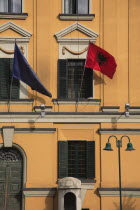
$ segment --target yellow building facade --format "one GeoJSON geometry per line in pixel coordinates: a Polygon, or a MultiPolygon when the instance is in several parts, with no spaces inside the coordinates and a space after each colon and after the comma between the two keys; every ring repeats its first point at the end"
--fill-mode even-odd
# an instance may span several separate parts
{"type": "Polygon", "coordinates": [[[115,210],[120,209],[120,194],[118,156],[118,150],[115,139],[120,140],[122,136],[129,136],[122,138],[121,157],[121,182],[122,204],[123,210],[140,210],[140,144],[139,140],[140,134],[140,99],[139,95],[140,85],[139,78],[140,48],[139,44],[140,2],[136,0],[95,0],[53,0],[49,1],[29,0],[1,0],[0,5],[0,133],[0,210],[65,210],[115,210]],[[52,98],[43,95],[32,89],[21,81],[13,81],[11,87],[11,77],[15,40],[23,54],[43,84],[52,94],[52,98]],[[93,42],[113,55],[117,64],[116,72],[112,80],[98,71],[84,70],[84,63],[86,58],[89,42],[93,42]],[[109,140],[113,151],[104,151],[108,138],[113,135],[109,140]],[[133,145],[134,151],[125,151],[129,140],[133,145]]]}

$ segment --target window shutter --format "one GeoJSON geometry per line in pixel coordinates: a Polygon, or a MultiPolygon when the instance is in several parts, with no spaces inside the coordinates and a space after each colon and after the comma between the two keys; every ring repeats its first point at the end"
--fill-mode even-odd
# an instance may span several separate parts
{"type": "Polygon", "coordinates": [[[63,178],[68,176],[68,142],[66,141],[59,141],[58,144],[59,153],[58,151],[59,157],[58,171],[60,173],[58,174],[59,178],[63,178]]]}
{"type": "Polygon", "coordinates": [[[93,97],[93,70],[88,68],[85,68],[85,75],[84,73],[85,80],[85,96],[86,98],[93,97]]]}
{"type": "Polygon", "coordinates": [[[59,59],[58,62],[58,98],[67,98],[68,96],[68,75],[67,64],[67,60],[65,59],[59,59]]]}
{"type": "Polygon", "coordinates": [[[87,141],[87,178],[95,178],[95,141],[87,141]]]}
{"type": "Polygon", "coordinates": [[[9,86],[10,88],[9,84],[10,82],[9,75],[9,59],[5,58],[0,58],[0,99],[7,99],[9,95],[9,86]]]}
{"type": "MultiPolygon", "coordinates": [[[[20,85],[19,81],[20,80],[18,80],[13,77],[13,79],[11,89],[11,99],[18,99],[19,97],[19,83],[20,85]]],[[[13,62],[14,60],[12,57],[10,60],[10,71],[11,77],[10,78],[12,78],[13,62]]],[[[10,86],[11,84],[11,79],[10,80],[10,86]]]]}

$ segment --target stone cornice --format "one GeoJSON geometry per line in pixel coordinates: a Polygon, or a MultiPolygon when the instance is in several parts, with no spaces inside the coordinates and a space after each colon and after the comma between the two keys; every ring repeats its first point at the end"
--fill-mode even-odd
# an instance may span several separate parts
{"type": "MultiPolygon", "coordinates": [[[[100,196],[113,197],[120,196],[120,192],[118,188],[98,188],[98,191],[100,196]]],[[[140,197],[140,188],[122,188],[121,193],[122,191],[122,196],[125,197],[140,197]]]]}
{"type": "Polygon", "coordinates": [[[24,188],[23,191],[24,196],[27,197],[53,197],[55,194],[57,190],[57,188],[24,188]]]}
{"type": "Polygon", "coordinates": [[[103,113],[105,112],[45,112],[45,114],[42,118],[40,113],[34,112],[0,112],[0,122],[29,122],[43,122],[62,123],[114,123],[125,123],[123,122],[130,123],[140,123],[140,112],[132,113],[131,112],[129,118],[125,116],[125,113],[119,112],[113,113],[107,112],[103,113]]]}
{"type": "Polygon", "coordinates": [[[124,134],[131,135],[140,135],[140,129],[132,129],[128,128],[122,129],[107,129],[103,128],[105,129],[100,129],[97,131],[101,134],[111,134],[116,135],[114,134],[119,134],[126,135],[124,134]]]}

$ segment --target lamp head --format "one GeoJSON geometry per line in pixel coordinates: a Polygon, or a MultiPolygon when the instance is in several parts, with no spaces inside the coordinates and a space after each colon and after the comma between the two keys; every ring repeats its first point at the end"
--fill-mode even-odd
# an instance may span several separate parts
{"type": "Polygon", "coordinates": [[[129,142],[127,145],[126,151],[130,151],[135,150],[133,147],[132,143],[129,142]]]}
{"type": "Polygon", "coordinates": [[[113,149],[111,147],[111,143],[109,142],[107,142],[105,148],[102,150],[113,151],[113,149]]]}

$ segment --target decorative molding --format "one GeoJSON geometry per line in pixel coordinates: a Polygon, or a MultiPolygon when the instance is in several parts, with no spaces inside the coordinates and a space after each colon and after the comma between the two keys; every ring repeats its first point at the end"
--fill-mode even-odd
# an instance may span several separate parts
{"type": "Polygon", "coordinates": [[[1,33],[6,30],[10,29],[25,37],[30,37],[33,35],[31,33],[24,29],[14,23],[10,21],[6,23],[5,23],[0,26],[0,33],[1,33]]]}
{"type": "Polygon", "coordinates": [[[0,127],[0,132],[1,132],[5,129],[10,129],[14,128],[14,133],[52,133],[56,132],[56,128],[16,128],[9,126],[8,127],[6,126],[1,128],[0,127]]]}
{"type": "Polygon", "coordinates": [[[26,123],[34,122],[38,123],[40,122],[63,123],[109,123],[140,123],[140,112],[132,113],[130,113],[129,118],[125,116],[125,113],[119,112],[112,112],[114,113],[107,112],[103,113],[105,112],[45,112],[45,114],[43,118],[42,119],[40,113],[34,112],[9,112],[11,113],[5,112],[0,112],[0,122],[4,123],[5,122],[13,122],[11,123],[20,122],[28,122],[26,123]]]}
{"type": "MultiPolygon", "coordinates": [[[[120,192],[118,188],[98,188],[98,191],[100,196],[111,197],[118,197],[120,196],[120,192]]],[[[140,188],[122,188],[121,193],[122,191],[122,196],[125,197],[140,197],[140,188]]]]}
{"type": "Polygon", "coordinates": [[[103,112],[118,112],[120,108],[120,106],[102,106],[101,109],[103,112]]]}
{"type": "Polygon", "coordinates": [[[24,20],[28,17],[28,13],[10,13],[0,12],[0,19],[13,19],[24,20]]]}
{"type": "Polygon", "coordinates": [[[140,112],[140,106],[129,106],[129,111],[132,112],[140,112]]]}
{"type": "MultiPolygon", "coordinates": [[[[11,99],[10,102],[10,104],[19,104],[24,105],[29,104],[33,104],[34,100],[35,99],[11,99]]],[[[9,104],[9,101],[8,100],[4,100],[0,99],[0,104],[9,104]]]]}
{"type": "Polygon", "coordinates": [[[118,134],[120,134],[125,135],[125,134],[129,135],[133,134],[131,135],[140,135],[140,129],[130,129],[127,128],[123,129],[100,129],[97,131],[101,134],[115,134],[113,135],[118,134]]]}
{"type": "Polygon", "coordinates": [[[92,21],[94,19],[95,15],[96,14],[85,14],[79,15],[81,14],[77,15],[73,15],[75,14],[70,15],[68,14],[59,14],[59,19],[62,20],[71,20],[80,21],[78,20],[83,21],[92,21]]]}
{"type": "Polygon", "coordinates": [[[98,36],[98,34],[97,33],[93,31],[81,24],[77,22],[73,24],[56,33],[55,36],[58,42],[68,43],[71,42],[71,43],[76,42],[84,42],[88,43],[90,41],[95,42],[98,36]],[[87,38],[82,38],[84,37],[78,38],[80,37],[76,38],[67,38],[63,37],[65,38],[62,37],[74,31],[75,30],[77,30],[83,33],[89,37],[87,38]]]}
{"type": "Polygon", "coordinates": [[[21,44],[22,43],[26,43],[26,44],[30,41],[30,37],[0,37],[0,43],[11,44],[11,43],[14,44],[15,42],[16,39],[16,42],[21,44]]]}
{"type": "Polygon", "coordinates": [[[2,128],[3,132],[3,137],[4,147],[12,147],[12,143],[14,134],[14,127],[9,126],[5,126],[2,128]]]}
{"type": "Polygon", "coordinates": [[[55,195],[57,188],[24,188],[23,191],[24,196],[27,197],[53,197],[55,195]]]}
{"type": "Polygon", "coordinates": [[[76,52],[72,50],[65,46],[63,46],[62,50],[62,54],[65,55],[65,50],[66,50],[72,54],[76,55],[80,55],[83,54],[86,50],[87,52],[88,47],[84,48],[83,50],[79,51],[76,52]]]}
{"type": "Polygon", "coordinates": [[[77,100],[73,99],[72,100],[68,99],[52,99],[52,101],[55,105],[59,105],[63,104],[67,105],[72,104],[77,105],[75,104],[88,105],[92,105],[90,104],[95,105],[100,105],[101,101],[100,99],[81,99],[77,100]]]}
{"type": "MultiPolygon", "coordinates": [[[[3,53],[8,54],[14,54],[14,50],[6,50],[1,47],[0,48],[0,49],[3,53]]],[[[21,46],[19,47],[22,53],[24,54],[25,53],[24,46],[21,46]]]]}

